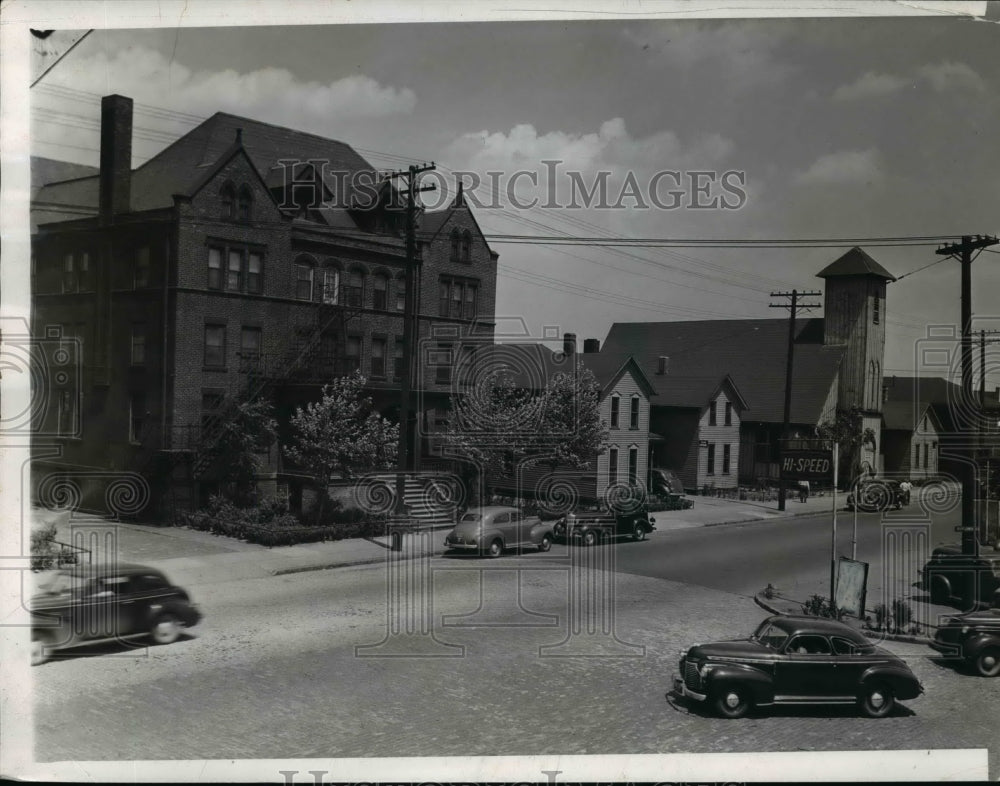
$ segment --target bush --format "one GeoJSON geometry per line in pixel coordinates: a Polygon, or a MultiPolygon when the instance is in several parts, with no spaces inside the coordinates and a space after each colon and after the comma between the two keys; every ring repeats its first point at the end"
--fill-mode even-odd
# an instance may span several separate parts
{"type": "Polygon", "coordinates": [[[66,565],[76,564],[78,560],[76,553],[55,542],[56,524],[51,523],[32,532],[30,539],[30,569],[35,572],[52,569],[66,565]]]}
{"type": "Polygon", "coordinates": [[[845,614],[845,612],[837,608],[834,603],[815,593],[806,603],[802,605],[802,610],[804,614],[841,620],[845,614]]]}
{"type": "Polygon", "coordinates": [[[668,496],[651,496],[646,509],[650,512],[681,510],[689,509],[694,505],[693,501],[678,494],[672,494],[668,496]]]}
{"type": "Polygon", "coordinates": [[[370,515],[359,509],[333,510],[320,525],[305,524],[288,510],[287,502],[280,500],[270,500],[253,507],[240,507],[217,495],[211,498],[206,510],[187,515],[186,522],[191,528],[248,541],[269,547],[349,538],[381,536],[386,533],[387,517],[370,515]]]}

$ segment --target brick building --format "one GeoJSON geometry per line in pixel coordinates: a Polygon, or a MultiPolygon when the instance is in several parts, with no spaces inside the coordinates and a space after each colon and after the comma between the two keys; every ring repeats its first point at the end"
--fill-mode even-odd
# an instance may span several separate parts
{"type": "MultiPolygon", "coordinates": [[[[62,468],[80,475],[135,470],[150,479],[155,499],[149,513],[168,503],[189,506],[211,472],[203,457],[234,403],[249,395],[270,395],[281,422],[296,405],[317,397],[322,384],[333,376],[360,369],[379,410],[397,416],[403,365],[403,311],[406,267],[404,214],[396,190],[363,157],[344,143],[223,113],[215,114],[135,170],[131,166],[132,100],[115,94],[102,99],[100,170],[64,169],[42,161],[33,171],[47,182],[33,182],[33,332],[80,348],[79,372],[58,376],[44,414],[46,433],[59,432],[53,448],[42,445],[34,466],[37,479],[62,468]]],[[[425,344],[432,327],[447,326],[455,336],[492,342],[497,260],[460,193],[448,209],[420,215],[418,230],[419,264],[416,291],[420,340],[425,344]]],[[[422,417],[450,392],[447,376],[423,367],[430,353],[415,350],[422,417]]],[[[261,482],[266,486],[286,482],[287,470],[277,450],[272,450],[261,482]]],[[[92,488],[90,506],[99,507],[100,488],[92,488]]]]}

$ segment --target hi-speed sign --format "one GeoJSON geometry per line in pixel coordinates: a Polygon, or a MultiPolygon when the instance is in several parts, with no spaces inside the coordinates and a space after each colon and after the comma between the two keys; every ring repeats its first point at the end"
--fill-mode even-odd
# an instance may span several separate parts
{"type": "Polygon", "coordinates": [[[782,477],[793,480],[831,480],[833,473],[833,450],[806,450],[786,449],[783,453],[780,466],[782,477]]]}

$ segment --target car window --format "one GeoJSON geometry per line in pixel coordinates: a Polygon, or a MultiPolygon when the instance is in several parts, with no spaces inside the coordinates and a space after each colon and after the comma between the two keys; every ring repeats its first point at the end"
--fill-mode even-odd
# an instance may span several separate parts
{"type": "Polygon", "coordinates": [[[830,645],[825,637],[817,635],[800,635],[793,638],[786,651],[791,654],[808,654],[812,655],[821,654],[830,654],[830,645]]]}
{"type": "Polygon", "coordinates": [[[856,643],[840,637],[835,637],[832,637],[832,644],[834,653],[838,655],[855,655],[860,654],[861,649],[856,643]]]}
{"type": "Polygon", "coordinates": [[[125,576],[109,576],[96,579],[93,583],[88,594],[97,596],[118,595],[124,595],[131,591],[130,586],[129,577],[125,576]]]}
{"type": "Polygon", "coordinates": [[[166,582],[159,576],[148,574],[149,575],[133,576],[132,583],[132,592],[150,592],[165,589],[167,586],[166,582]]]}
{"type": "Polygon", "coordinates": [[[497,524],[509,523],[510,519],[510,514],[506,513],[499,513],[494,518],[494,523],[497,524]]]}
{"type": "Polygon", "coordinates": [[[477,513],[465,513],[460,520],[463,522],[475,522],[481,520],[481,514],[477,513]]]}
{"type": "Polygon", "coordinates": [[[751,638],[772,649],[779,650],[787,638],[788,634],[776,627],[765,623],[758,630],[751,638]]]}

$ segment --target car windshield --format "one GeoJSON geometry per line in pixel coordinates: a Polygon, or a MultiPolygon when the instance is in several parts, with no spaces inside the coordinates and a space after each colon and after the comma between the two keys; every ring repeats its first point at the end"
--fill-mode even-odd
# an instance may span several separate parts
{"type": "Polygon", "coordinates": [[[461,521],[464,522],[471,522],[480,521],[482,517],[480,513],[467,513],[462,516],[461,521]]]}
{"type": "Polygon", "coordinates": [[[788,637],[787,633],[779,628],[765,621],[754,633],[751,637],[751,640],[762,644],[772,649],[779,650],[788,637]]]}

